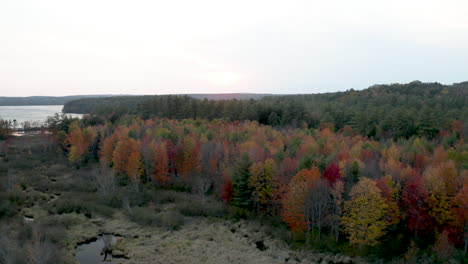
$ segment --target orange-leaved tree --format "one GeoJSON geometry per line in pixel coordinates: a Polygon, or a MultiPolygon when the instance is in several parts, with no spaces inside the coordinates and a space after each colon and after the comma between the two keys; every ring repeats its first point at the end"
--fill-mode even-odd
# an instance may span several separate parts
{"type": "Polygon", "coordinates": [[[152,166],[153,164],[153,170],[152,179],[164,184],[170,179],[169,176],[169,159],[168,155],[166,142],[162,141],[156,144],[154,154],[153,161],[152,166]]]}
{"type": "Polygon", "coordinates": [[[68,157],[71,162],[77,162],[81,160],[83,156],[88,150],[91,144],[96,138],[96,133],[92,127],[88,127],[82,130],[79,126],[78,122],[74,122],[69,126],[69,130],[67,138],[68,143],[70,144],[69,155],[68,157]]]}
{"type": "Polygon", "coordinates": [[[282,203],[283,209],[282,216],[284,220],[293,231],[302,231],[307,228],[307,224],[305,220],[304,207],[304,203],[308,193],[311,188],[317,184],[320,180],[320,173],[318,168],[314,167],[309,170],[308,169],[304,169],[298,172],[292,179],[288,186],[287,191],[282,199],[282,203]]]}
{"type": "Polygon", "coordinates": [[[100,146],[100,158],[101,160],[105,160],[108,164],[112,164],[113,158],[113,153],[118,141],[118,137],[117,133],[116,133],[109,137],[106,137],[102,142],[100,146]]]}
{"type": "Polygon", "coordinates": [[[114,172],[121,172],[126,174],[127,176],[132,177],[130,172],[132,168],[129,164],[130,162],[130,156],[133,155],[132,159],[136,159],[138,155],[133,154],[138,151],[138,142],[132,138],[123,137],[118,142],[113,152],[112,160],[113,162],[113,168],[114,172]]]}

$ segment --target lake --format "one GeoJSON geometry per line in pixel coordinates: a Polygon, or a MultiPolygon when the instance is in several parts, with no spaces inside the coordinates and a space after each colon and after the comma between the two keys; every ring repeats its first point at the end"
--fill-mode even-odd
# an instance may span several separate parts
{"type": "MultiPolygon", "coordinates": [[[[13,120],[17,120],[19,127],[23,127],[24,122],[28,121],[35,126],[39,126],[43,124],[46,120],[48,116],[52,116],[56,113],[62,114],[63,105],[41,105],[39,106],[0,106],[0,119],[13,120]]],[[[77,117],[81,118],[83,114],[66,114],[73,117],[77,117]]]]}

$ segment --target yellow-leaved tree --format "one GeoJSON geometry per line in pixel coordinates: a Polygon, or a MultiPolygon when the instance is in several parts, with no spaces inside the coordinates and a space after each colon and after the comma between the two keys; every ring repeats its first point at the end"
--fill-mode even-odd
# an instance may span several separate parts
{"type": "Polygon", "coordinates": [[[363,176],[358,183],[352,188],[350,195],[351,196],[350,200],[345,203],[344,213],[342,220],[343,231],[347,234],[351,244],[358,245],[360,249],[364,246],[372,246],[378,244],[378,239],[385,234],[385,229],[388,225],[388,223],[384,217],[388,207],[384,199],[381,194],[381,190],[377,186],[376,182],[363,176]]]}
{"type": "Polygon", "coordinates": [[[254,163],[251,168],[251,175],[249,179],[249,187],[253,189],[252,193],[252,197],[258,211],[262,207],[267,205],[267,203],[271,201],[274,194],[275,187],[274,184],[274,180],[277,168],[276,169],[276,165],[272,159],[265,160],[267,161],[254,163]]]}
{"type": "Polygon", "coordinates": [[[128,161],[125,169],[126,173],[130,178],[133,183],[137,186],[140,180],[140,178],[143,173],[143,166],[142,162],[141,155],[138,151],[133,151],[128,158],[128,161]]]}

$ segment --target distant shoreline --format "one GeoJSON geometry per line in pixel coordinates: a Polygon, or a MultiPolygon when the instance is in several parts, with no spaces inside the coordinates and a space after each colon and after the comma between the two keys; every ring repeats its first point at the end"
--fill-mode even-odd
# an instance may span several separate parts
{"type": "Polygon", "coordinates": [[[28,105],[26,106],[0,106],[0,119],[7,121],[9,121],[9,125],[11,129],[18,131],[23,131],[40,129],[46,126],[47,120],[48,118],[57,114],[80,118],[82,117],[82,114],[72,113],[63,113],[63,105],[41,105],[37,106],[33,105],[28,105]]]}
{"type": "Polygon", "coordinates": [[[39,96],[17,97],[0,97],[0,106],[38,106],[63,105],[68,102],[74,100],[84,98],[89,98],[108,97],[115,96],[113,95],[74,95],[72,96],[61,96],[57,97],[53,96],[39,96]]]}

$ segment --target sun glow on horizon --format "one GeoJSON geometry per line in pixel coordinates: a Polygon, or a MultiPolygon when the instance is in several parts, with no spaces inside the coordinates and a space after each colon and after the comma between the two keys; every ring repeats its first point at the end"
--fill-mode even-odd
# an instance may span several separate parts
{"type": "Polygon", "coordinates": [[[466,81],[466,62],[468,58],[468,1],[454,0],[373,1],[369,0],[345,1],[274,1],[269,0],[247,1],[184,0],[162,1],[83,0],[78,2],[55,0],[0,1],[0,96],[13,96],[97,94],[170,94],[234,92],[275,93],[318,93],[362,89],[374,84],[391,83],[406,83],[416,80],[449,84],[466,81]]]}
{"type": "Polygon", "coordinates": [[[199,77],[203,80],[207,81],[211,84],[215,86],[227,87],[232,86],[239,82],[242,79],[241,75],[233,72],[225,71],[218,71],[214,72],[210,72],[199,77]]]}

